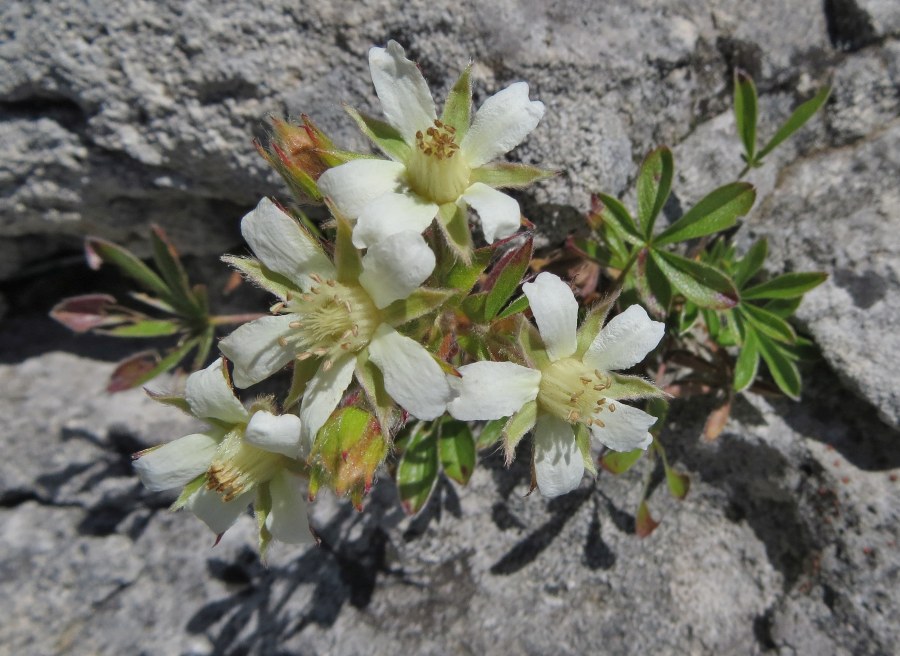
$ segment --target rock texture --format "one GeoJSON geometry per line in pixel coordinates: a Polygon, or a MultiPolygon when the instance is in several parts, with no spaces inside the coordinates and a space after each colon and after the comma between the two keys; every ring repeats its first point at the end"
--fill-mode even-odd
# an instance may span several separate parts
{"type": "Polygon", "coordinates": [[[889,654],[898,642],[900,487],[897,310],[899,304],[900,17],[894,2],[872,0],[585,3],[581,0],[476,2],[348,0],[324,3],[273,1],[257,8],[241,2],[10,2],[0,6],[0,248],[0,416],[4,417],[0,471],[0,654],[269,654],[506,653],[889,654]],[[368,48],[394,38],[406,45],[440,98],[471,57],[479,101],[511,81],[525,79],[548,108],[546,119],[513,157],[565,171],[520,198],[550,244],[580,224],[591,190],[625,193],[645,152],[659,143],[674,145],[678,175],[669,217],[742,168],[729,110],[731,69],[750,70],[759,85],[763,137],[816,87],[831,79],[835,89],[823,113],[751,175],[760,199],[739,233],[740,244],[768,235],[772,271],[822,269],[833,274],[800,308],[801,326],[818,341],[826,362],[804,372],[808,385],[801,404],[742,396],[722,437],[711,445],[697,440],[707,407],[682,404],[662,439],[674,464],[692,475],[691,494],[679,504],[658,485],[650,505],[663,525],[644,541],[634,536],[634,510],[644,473],[640,468],[620,478],[604,475],[561,500],[525,498],[527,471],[505,468],[489,453],[466,490],[446,481],[420,517],[403,517],[390,484],[377,486],[363,515],[327,498],[315,510],[323,546],[301,550],[275,547],[267,568],[254,555],[252,518],[244,517],[217,547],[198,520],[165,511],[171,497],[144,492],[130,470],[130,452],[190,431],[189,421],[133,392],[110,398],[101,392],[116,356],[105,341],[69,338],[42,318],[54,301],[80,284],[65,261],[78,257],[83,234],[101,234],[144,252],[147,221],[159,222],[204,271],[223,249],[238,247],[237,222],[260,195],[283,193],[252,149],[266,113],[309,113],[345,146],[364,147],[339,102],[377,111],[364,60],[368,48]]]}

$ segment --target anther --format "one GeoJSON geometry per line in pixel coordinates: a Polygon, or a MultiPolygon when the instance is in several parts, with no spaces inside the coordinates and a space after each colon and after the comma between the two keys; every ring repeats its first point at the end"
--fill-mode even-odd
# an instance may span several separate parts
{"type": "Polygon", "coordinates": [[[288,342],[286,337],[285,336],[281,336],[277,340],[279,345],[283,348],[287,347],[288,342]]]}
{"type": "Polygon", "coordinates": [[[293,329],[299,329],[303,327],[303,323],[300,321],[294,321],[289,323],[289,327],[293,329]]]}
{"type": "Polygon", "coordinates": [[[581,376],[580,380],[581,381],[583,385],[587,385],[592,382],[590,378],[582,377],[581,376]]]}
{"type": "Polygon", "coordinates": [[[330,360],[325,360],[322,366],[323,371],[325,372],[329,371],[332,367],[334,363],[330,360]]]}
{"type": "Polygon", "coordinates": [[[359,328],[357,324],[353,324],[351,330],[352,333],[354,337],[358,337],[359,333],[359,328]]]}
{"type": "Polygon", "coordinates": [[[305,351],[297,355],[296,358],[299,361],[303,361],[308,359],[312,357],[313,353],[309,351],[305,351]]]}
{"type": "Polygon", "coordinates": [[[322,278],[316,273],[310,273],[310,278],[314,281],[319,284],[322,284],[323,282],[322,278]]]}
{"type": "Polygon", "coordinates": [[[306,302],[311,302],[313,301],[315,297],[311,294],[303,294],[302,296],[301,294],[301,299],[306,302]]]}
{"type": "Polygon", "coordinates": [[[285,304],[282,302],[278,302],[276,303],[270,307],[270,313],[274,314],[278,313],[285,308],[285,304]]]}
{"type": "Polygon", "coordinates": [[[593,421],[594,424],[601,428],[605,428],[605,424],[602,420],[594,418],[593,421]]]}
{"type": "Polygon", "coordinates": [[[615,412],[615,405],[616,404],[610,403],[608,407],[609,411],[611,412],[615,412]]]}
{"type": "Polygon", "coordinates": [[[327,285],[331,287],[335,287],[336,283],[336,281],[332,279],[328,279],[326,282],[327,285]]]}

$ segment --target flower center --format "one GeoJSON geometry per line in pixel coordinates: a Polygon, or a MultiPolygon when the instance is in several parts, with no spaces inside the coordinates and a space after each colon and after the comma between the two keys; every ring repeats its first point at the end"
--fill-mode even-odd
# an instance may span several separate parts
{"type": "Polygon", "coordinates": [[[207,472],[207,488],[220,494],[225,502],[229,502],[241,494],[254,489],[257,485],[270,481],[287,462],[286,456],[264,450],[249,444],[243,440],[243,429],[237,429],[228,434],[220,446],[207,472]]]}
{"type": "Polygon", "coordinates": [[[407,162],[407,176],[410,187],[419,195],[438,204],[456,201],[469,185],[470,168],[459,150],[459,146],[455,140],[455,128],[435,119],[434,125],[425,130],[416,132],[416,143],[407,162]]]}
{"type": "Polygon", "coordinates": [[[333,280],[324,280],[313,273],[312,278],[316,284],[309,292],[289,297],[285,302],[276,304],[271,310],[276,313],[297,315],[297,320],[290,323],[291,332],[278,340],[283,348],[294,347],[298,361],[314,357],[326,357],[324,366],[327,371],[336,358],[343,354],[359,351],[368,344],[374,331],[381,322],[380,314],[365,291],[360,286],[340,284],[333,280]]]}
{"type": "Polygon", "coordinates": [[[570,423],[581,422],[590,427],[593,423],[603,428],[604,424],[599,415],[603,412],[614,412],[616,408],[615,404],[603,394],[613,384],[609,375],[597,370],[591,370],[579,360],[572,358],[566,358],[554,362],[541,371],[542,376],[537,401],[544,410],[570,423]]]}

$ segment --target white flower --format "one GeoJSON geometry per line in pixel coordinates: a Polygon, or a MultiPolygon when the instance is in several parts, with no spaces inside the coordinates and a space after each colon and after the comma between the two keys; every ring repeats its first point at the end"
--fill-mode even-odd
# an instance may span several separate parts
{"type": "Polygon", "coordinates": [[[657,395],[660,391],[642,378],[613,374],[609,372],[633,367],[657,346],[664,333],[664,324],[650,320],[643,308],[634,304],[597,332],[603,317],[593,316],[583,327],[581,333],[576,332],[578,305],[569,287],[555,275],[545,272],[523,287],[536,321],[543,346],[523,343],[533,368],[507,362],[478,362],[460,367],[461,378],[450,380],[460,395],[447,406],[451,416],[463,420],[488,420],[514,415],[509,425],[516,425],[519,437],[534,427],[534,463],[538,487],[545,496],[554,497],[576,488],[585,472],[583,456],[576,441],[576,431],[590,429],[591,436],[602,445],[617,451],[646,449],[653,440],[648,430],[656,420],[652,415],[617,401],[657,395]]]}
{"type": "Polygon", "coordinates": [[[391,160],[357,159],[326,171],[317,181],[322,194],[331,198],[340,212],[356,222],[352,241],[362,249],[405,229],[422,233],[439,213],[443,224],[447,224],[470,205],[480,216],[484,237],[489,243],[514,233],[521,224],[518,202],[493,187],[502,186],[523,186],[550,173],[528,166],[490,163],[518,145],[537,125],[545,110],[542,102],[529,100],[527,83],[517,82],[486,100],[470,124],[471,92],[468,69],[461,77],[441,119],[437,118],[435,105],[426,82],[415,63],[406,58],[402,46],[391,40],[385,48],[372,48],[369,52],[370,72],[388,124],[397,135],[386,136],[371,129],[376,122],[354,113],[354,118],[391,160]]]}
{"type": "Polygon", "coordinates": [[[248,412],[236,397],[230,385],[224,361],[220,357],[207,368],[191,375],[187,380],[184,399],[177,401],[195,417],[209,423],[208,429],[135,454],[135,469],[145,486],[153,492],[184,486],[184,491],[174,507],[184,507],[192,511],[218,535],[224,533],[251,502],[263,521],[260,540],[263,549],[269,538],[263,531],[282,542],[297,543],[314,541],[308,523],[303,481],[297,472],[302,468],[300,421],[295,415],[274,415],[263,401],[248,412]]]}
{"type": "MultiPolygon", "coordinates": [[[[318,431],[337,406],[355,374],[366,391],[372,393],[373,379],[367,372],[372,363],[379,368],[384,390],[401,406],[420,419],[434,419],[443,413],[452,393],[441,368],[425,348],[393,328],[431,310],[447,297],[447,293],[418,288],[435,267],[435,257],[418,232],[404,231],[370,248],[361,260],[355,248],[339,235],[334,265],[299,223],[276,207],[266,198],[242,220],[242,233],[259,261],[236,258],[225,259],[279,298],[270,315],[241,326],[220,343],[220,349],[234,364],[234,383],[241,388],[257,383],[296,359],[294,382],[304,388],[300,414],[306,446],[310,447],[318,431]],[[298,383],[297,374],[306,371],[311,375],[298,383]]],[[[350,228],[338,217],[339,231],[350,228]]]]}

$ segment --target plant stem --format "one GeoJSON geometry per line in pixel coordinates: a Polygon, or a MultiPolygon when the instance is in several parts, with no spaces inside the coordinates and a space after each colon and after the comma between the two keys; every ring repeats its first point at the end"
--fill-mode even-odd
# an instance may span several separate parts
{"type": "Polygon", "coordinates": [[[209,317],[209,324],[214,326],[227,325],[246,323],[257,319],[267,315],[263,313],[242,313],[244,314],[220,315],[209,317]]]}

